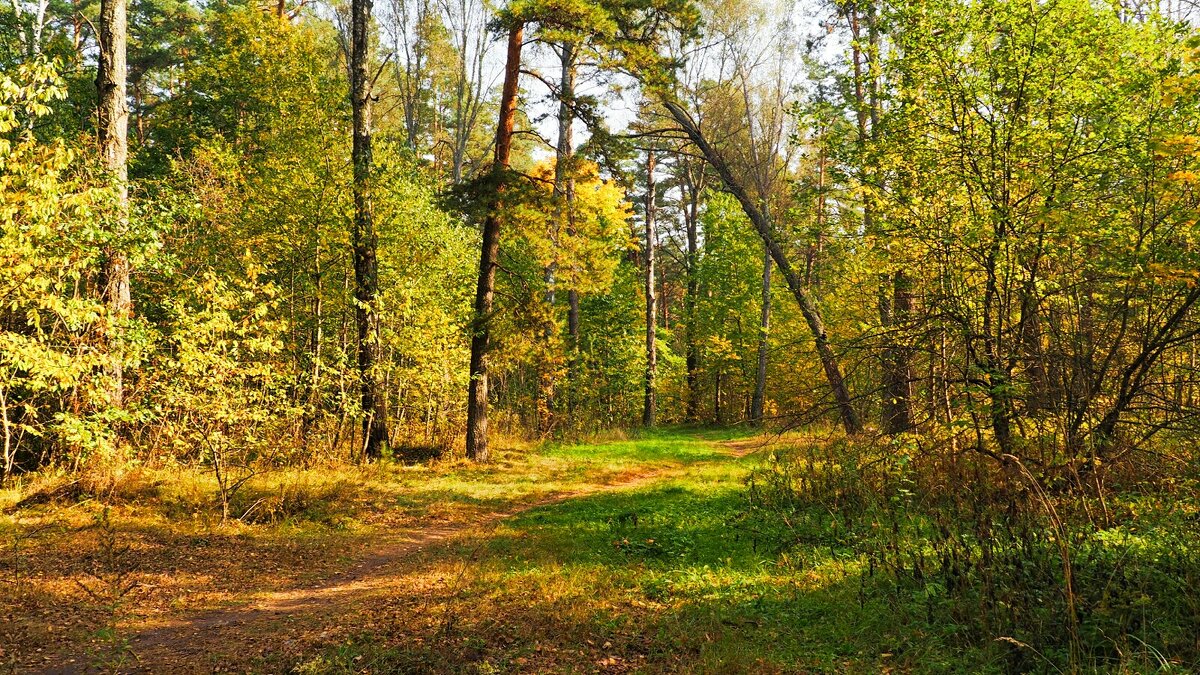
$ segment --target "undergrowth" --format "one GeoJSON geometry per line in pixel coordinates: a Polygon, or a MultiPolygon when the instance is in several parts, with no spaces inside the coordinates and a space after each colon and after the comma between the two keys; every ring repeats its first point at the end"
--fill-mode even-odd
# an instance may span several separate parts
{"type": "Polygon", "coordinates": [[[910,438],[875,444],[837,440],[812,443],[775,453],[774,460],[748,478],[749,503],[741,523],[788,568],[798,575],[832,557],[858,564],[859,603],[881,601],[908,633],[934,635],[953,648],[974,654],[975,668],[1013,672],[1103,670],[1134,672],[1192,672],[1200,666],[1200,514],[1195,467],[1176,467],[1171,475],[1188,477],[1168,482],[1121,467],[1104,468],[1107,480],[1069,481],[1030,469],[1015,459],[1003,463],[974,453],[922,447],[910,438]]]}

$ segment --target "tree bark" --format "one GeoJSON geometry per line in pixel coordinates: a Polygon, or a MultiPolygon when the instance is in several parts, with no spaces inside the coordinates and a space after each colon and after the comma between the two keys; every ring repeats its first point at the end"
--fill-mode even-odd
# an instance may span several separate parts
{"type": "Polygon", "coordinates": [[[648,150],[646,163],[647,189],[645,200],[645,293],[646,297],[645,316],[645,338],[646,362],[643,423],[643,427],[653,427],[656,423],[656,382],[657,356],[656,341],[657,319],[657,296],[655,266],[655,252],[657,237],[655,228],[656,204],[656,187],[654,175],[656,167],[656,158],[653,150],[648,150]]]}
{"type": "Polygon", "coordinates": [[[769,251],[764,248],[760,329],[758,347],[756,376],[755,387],[751,403],[750,419],[753,424],[761,424],[763,420],[767,366],[769,327],[771,304],[771,287],[772,263],[769,251]]]}
{"type": "MultiPolygon", "coordinates": [[[[904,433],[913,427],[911,408],[913,375],[911,363],[910,350],[902,345],[893,337],[888,337],[888,345],[884,352],[885,368],[883,419],[885,431],[890,434],[904,433]]],[[[890,319],[891,327],[894,331],[906,321],[912,310],[913,300],[911,278],[904,271],[897,271],[891,278],[892,297],[890,319]]]]}
{"type": "Polygon", "coordinates": [[[496,136],[493,168],[494,191],[484,224],[482,248],[474,310],[473,332],[471,346],[466,443],[467,456],[474,461],[485,462],[489,459],[488,434],[488,353],[490,346],[490,323],[492,318],[496,271],[498,262],[501,196],[509,167],[516,109],[520,65],[524,28],[523,23],[516,23],[509,30],[506,61],[496,136]]]}
{"type": "Polygon", "coordinates": [[[861,424],[848,392],[837,358],[829,342],[820,312],[809,296],[807,289],[793,269],[783,250],[775,239],[769,222],[728,167],[723,157],[706,139],[696,124],[685,111],[673,102],[664,101],[664,105],[717,172],[728,191],[737,199],[761,238],[797,302],[809,328],[844,428],[849,435],[861,432],[861,424]]]}
{"type": "Polygon", "coordinates": [[[687,398],[685,406],[685,418],[690,422],[697,422],[700,395],[699,386],[699,357],[697,319],[697,304],[699,289],[698,267],[699,263],[699,243],[698,234],[699,204],[701,189],[699,181],[692,179],[690,166],[683,168],[685,178],[684,185],[688,192],[684,215],[687,240],[685,310],[687,324],[685,352],[687,390],[687,398]]]}
{"type": "Polygon", "coordinates": [[[825,218],[825,207],[826,199],[825,194],[826,158],[825,149],[823,145],[818,149],[817,172],[817,191],[815,203],[815,234],[814,241],[810,244],[806,255],[804,279],[805,285],[811,288],[819,285],[818,265],[824,246],[825,218]]]}
{"type": "MultiPolygon", "coordinates": [[[[561,193],[565,203],[566,215],[566,230],[569,237],[576,234],[573,209],[575,199],[573,173],[573,131],[577,46],[570,42],[563,42],[561,56],[561,80],[558,146],[556,150],[556,191],[561,185],[561,193]]],[[[580,296],[573,282],[568,291],[568,334],[567,355],[569,392],[568,404],[573,407],[578,391],[580,332],[580,296]]]]}
{"type": "Polygon", "coordinates": [[[387,426],[386,397],[379,382],[377,371],[379,343],[377,235],[373,218],[372,96],[369,69],[369,28],[372,6],[371,0],[352,0],[350,74],[353,139],[352,149],[354,214],[352,240],[354,262],[358,361],[361,406],[363,415],[364,453],[369,458],[380,458],[387,450],[389,439],[387,426]]]}
{"type": "MultiPolygon", "coordinates": [[[[129,215],[127,159],[128,155],[127,50],[127,0],[102,0],[98,30],[99,49],[97,75],[98,105],[98,140],[103,165],[114,181],[118,196],[118,209],[114,235],[104,250],[103,295],[111,320],[109,339],[113,337],[112,331],[132,316],[129,259],[120,239],[127,227],[129,215]]],[[[112,356],[108,370],[110,380],[109,401],[115,408],[123,405],[123,366],[118,348],[112,356]]]]}
{"type": "MultiPolygon", "coordinates": [[[[558,117],[558,135],[556,149],[554,192],[559,201],[557,217],[559,222],[572,220],[571,206],[574,200],[574,182],[571,169],[573,157],[573,122],[574,118],[573,105],[575,70],[575,46],[569,42],[564,42],[561,46],[560,62],[561,68],[558,117]]],[[[547,284],[547,302],[551,305],[555,304],[556,298],[555,286],[556,280],[557,264],[553,262],[545,269],[545,277],[547,284]]]]}
{"type": "MultiPolygon", "coordinates": [[[[573,106],[575,71],[575,45],[565,41],[561,46],[560,60],[561,70],[558,117],[558,132],[553,190],[556,198],[556,223],[551,234],[552,245],[557,248],[561,234],[560,225],[566,221],[568,232],[573,221],[574,181],[572,168],[573,152],[573,129],[574,111],[573,106]]],[[[542,359],[537,369],[536,397],[537,419],[536,426],[539,433],[547,433],[553,425],[555,387],[553,362],[549,359],[542,359]]],[[[544,279],[546,286],[545,300],[553,318],[557,295],[556,290],[558,265],[556,260],[552,260],[544,269],[544,279]]],[[[557,333],[555,321],[548,321],[542,333],[548,355],[553,346],[553,336],[557,333]]]]}

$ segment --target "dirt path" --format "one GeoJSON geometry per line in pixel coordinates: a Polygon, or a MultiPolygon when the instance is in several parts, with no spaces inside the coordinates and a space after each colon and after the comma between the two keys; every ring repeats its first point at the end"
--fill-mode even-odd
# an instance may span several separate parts
{"type": "MultiPolygon", "coordinates": [[[[354,565],[319,582],[259,594],[239,605],[170,616],[137,627],[127,646],[132,658],[125,672],[213,672],[222,654],[301,653],[310,637],[319,633],[322,627],[354,613],[352,605],[364,597],[394,586],[405,564],[413,561],[422,551],[460,539],[474,538],[483,541],[504,521],[532,509],[605,492],[637,488],[685,471],[687,467],[674,466],[623,475],[610,482],[588,486],[486,514],[473,522],[420,528],[377,537],[373,545],[354,565]]],[[[45,673],[88,673],[86,656],[64,651],[58,658],[33,672],[45,673]]],[[[712,443],[736,459],[767,447],[760,438],[712,443]]]]}

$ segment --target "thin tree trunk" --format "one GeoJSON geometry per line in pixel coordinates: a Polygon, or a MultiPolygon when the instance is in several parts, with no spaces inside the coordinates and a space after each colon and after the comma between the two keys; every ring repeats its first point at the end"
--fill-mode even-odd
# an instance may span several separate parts
{"type": "Polygon", "coordinates": [[[713,403],[714,407],[714,413],[713,418],[715,423],[719,425],[723,423],[724,419],[724,412],[722,406],[722,387],[723,373],[718,369],[714,379],[714,399],[713,403]]]}
{"type": "Polygon", "coordinates": [[[565,219],[570,222],[574,219],[570,208],[574,199],[573,149],[574,93],[576,73],[576,46],[570,42],[564,42],[562,46],[561,59],[561,85],[558,118],[558,138],[556,150],[555,192],[563,198],[565,219]]]}
{"type": "MultiPolygon", "coordinates": [[[[557,247],[560,234],[559,225],[566,221],[568,231],[572,230],[574,197],[573,158],[573,139],[575,63],[575,44],[565,41],[561,46],[560,60],[561,70],[554,189],[558,204],[552,244],[557,247]]],[[[554,404],[555,385],[551,364],[544,364],[539,368],[537,425],[539,432],[545,433],[551,426],[554,404]]],[[[556,288],[557,262],[553,261],[545,267],[546,301],[552,312],[557,299],[556,288]]],[[[549,347],[556,327],[552,324],[546,327],[543,337],[549,347]]]]}
{"type": "Polygon", "coordinates": [[[524,27],[521,22],[510,27],[505,70],[495,144],[495,156],[492,170],[496,178],[495,189],[484,224],[481,257],[475,303],[471,347],[466,444],[467,457],[483,463],[489,459],[488,437],[488,367],[487,358],[490,345],[490,324],[493,306],[496,272],[499,251],[500,205],[499,200],[509,166],[516,109],[518,84],[524,27]]]}
{"type": "MultiPolygon", "coordinates": [[[[561,62],[560,129],[558,155],[560,163],[556,169],[556,181],[562,181],[567,209],[567,236],[576,236],[573,211],[574,197],[574,181],[572,177],[573,149],[572,124],[574,117],[574,95],[577,48],[573,43],[565,42],[562,47],[561,62]],[[560,178],[558,171],[566,172],[560,178]]],[[[573,407],[578,390],[580,335],[580,296],[573,284],[568,290],[568,358],[569,404],[573,407]]]]}
{"type": "Polygon", "coordinates": [[[982,301],[984,356],[982,370],[988,374],[991,422],[994,436],[1001,454],[1012,454],[1012,435],[1011,431],[1012,413],[1009,372],[1004,368],[999,352],[1000,341],[1003,336],[1003,312],[997,307],[1002,301],[996,270],[1001,249],[1001,241],[1007,231],[1005,223],[1001,222],[984,263],[986,278],[984,294],[982,301]]]}
{"type": "Polygon", "coordinates": [[[805,285],[811,288],[819,285],[819,277],[817,269],[824,244],[825,212],[826,199],[825,194],[826,160],[825,148],[822,144],[818,152],[817,172],[817,192],[815,208],[815,241],[810,245],[806,256],[804,280],[805,285]]]}
{"type": "MultiPolygon", "coordinates": [[[[685,311],[687,323],[685,353],[687,392],[687,398],[685,406],[685,417],[690,422],[697,422],[700,396],[699,385],[699,358],[697,316],[697,304],[699,289],[698,267],[699,253],[698,228],[700,189],[696,182],[689,180],[686,185],[689,192],[685,213],[685,225],[687,242],[686,269],[687,275],[685,297],[685,311]]],[[[684,170],[690,172],[690,167],[684,170]]]]}
{"type": "Polygon", "coordinates": [[[756,378],[754,391],[751,403],[750,418],[752,423],[759,424],[763,421],[767,365],[769,327],[771,300],[770,296],[771,286],[772,263],[769,251],[764,246],[760,332],[758,346],[756,378]]]}
{"type": "MultiPolygon", "coordinates": [[[[913,424],[911,409],[913,373],[911,365],[910,350],[899,344],[895,337],[889,336],[888,345],[884,353],[885,362],[884,419],[883,419],[885,431],[890,434],[904,433],[912,428],[913,424]]],[[[893,292],[890,317],[893,331],[897,330],[910,315],[913,302],[911,278],[904,271],[898,271],[891,276],[891,288],[893,292]]]]}
{"type": "MultiPolygon", "coordinates": [[[[112,330],[132,316],[132,304],[130,292],[130,270],[128,256],[119,240],[127,226],[129,214],[127,158],[128,154],[127,53],[127,33],[126,0],[102,0],[98,31],[99,49],[97,74],[98,104],[98,140],[103,165],[115,182],[118,195],[118,211],[113,242],[106,245],[103,275],[104,283],[104,297],[113,325],[108,338],[113,338],[112,330]]],[[[108,367],[110,380],[109,403],[117,408],[123,405],[123,365],[117,348],[108,367]]]]}
{"type": "MultiPolygon", "coordinates": [[[[883,379],[882,421],[885,431],[890,434],[901,433],[911,428],[911,373],[909,351],[897,342],[894,329],[900,310],[895,306],[896,300],[904,298],[911,304],[911,293],[907,287],[912,284],[900,274],[881,273],[878,278],[877,301],[881,328],[886,332],[882,351],[883,379]]],[[[861,46],[861,30],[857,7],[848,7],[848,17],[854,38],[852,49],[858,149],[865,159],[868,142],[876,138],[880,111],[878,78],[874,71],[874,64],[879,55],[879,33],[873,1],[867,3],[864,19],[867,25],[867,53],[865,63],[861,46]]],[[[870,235],[879,235],[873,200],[868,190],[872,177],[864,164],[859,177],[862,186],[863,228],[870,235]]]]}
{"type": "Polygon", "coordinates": [[[723,158],[707,140],[695,123],[681,107],[667,100],[665,106],[720,176],[727,189],[739,202],[760,236],[797,302],[809,328],[844,428],[849,435],[861,432],[861,424],[848,392],[837,358],[830,343],[819,311],[772,233],[770,224],[729,168],[723,158]]]}
{"type": "Polygon", "coordinates": [[[574,406],[577,389],[577,380],[580,368],[580,297],[578,291],[573,288],[568,290],[568,334],[569,344],[568,373],[570,397],[569,404],[574,406]]]}
{"type": "Polygon", "coordinates": [[[6,387],[0,387],[0,422],[3,428],[3,478],[7,478],[12,475],[15,459],[15,453],[13,452],[12,435],[12,430],[9,417],[8,402],[6,391],[6,387]]]}
{"type": "Polygon", "coordinates": [[[365,456],[378,459],[386,452],[389,440],[387,427],[386,398],[378,381],[377,364],[379,343],[377,234],[374,226],[372,205],[373,167],[371,126],[372,122],[372,96],[369,78],[369,28],[372,5],[371,0],[352,0],[352,25],[350,69],[353,139],[352,153],[354,214],[353,241],[358,359],[365,456]]]}
{"type": "Polygon", "coordinates": [[[314,259],[314,269],[312,273],[314,285],[314,294],[312,302],[312,313],[314,324],[310,334],[310,349],[311,381],[302,421],[302,438],[306,444],[312,426],[321,408],[322,346],[324,338],[323,327],[323,278],[321,264],[321,249],[318,242],[314,259]]]}
{"type": "Polygon", "coordinates": [[[657,293],[655,271],[655,252],[657,237],[655,228],[656,200],[654,172],[656,168],[656,160],[654,150],[648,150],[646,163],[647,187],[645,209],[645,237],[646,243],[645,292],[646,296],[645,319],[646,332],[645,336],[646,362],[643,420],[643,427],[653,427],[656,423],[656,397],[655,393],[657,361],[656,336],[657,324],[657,293]]]}

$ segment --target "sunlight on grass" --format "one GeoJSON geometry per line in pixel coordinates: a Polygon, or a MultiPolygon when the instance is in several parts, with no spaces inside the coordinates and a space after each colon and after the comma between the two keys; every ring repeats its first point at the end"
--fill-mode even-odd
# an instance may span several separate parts
{"type": "MultiPolygon", "coordinates": [[[[118,476],[93,475],[88,485],[21,510],[22,516],[60,524],[29,543],[29,560],[72,544],[86,552],[95,546],[68,531],[85,531],[104,502],[139,556],[140,578],[154,588],[142,597],[139,620],[150,627],[181,611],[226,606],[271,590],[311,586],[364,556],[379,535],[450,523],[475,534],[417,551],[386,585],[365,587],[356,609],[371,629],[354,633],[346,626],[325,637],[335,641],[323,652],[285,665],[300,672],[362,672],[364,661],[372,672],[813,672],[882,670],[898,647],[884,607],[860,593],[859,564],[818,548],[805,552],[803,570],[780,565],[780,555],[744,525],[746,475],[772,458],[779,439],[749,437],[745,431],[688,430],[642,432],[599,442],[502,446],[491,464],[477,465],[454,458],[411,466],[395,463],[271,471],[251,477],[234,497],[236,519],[223,524],[215,507],[216,481],[209,472],[181,466],[142,467],[118,476]],[[516,509],[534,505],[508,519],[485,524],[487,514],[516,509]],[[598,491],[597,487],[628,482],[627,486],[598,491]],[[572,498],[542,504],[554,495],[572,498]]],[[[65,573],[30,577],[46,598],[62,598],[79,567],[65,573]]],[[[910,633],[906,649],[935,652],[925,662],[937,662],[940,646],[919,646],[910,633]]],[[[59,489],[48,476],[37,489],[59,489]]],[[[2,496],[13,503],[32,491],[2,496]]]]}
{"type": "Polygon", "coordinates": [[[418,664],[439,672],[605,672],[609,670],[656,673],[787,672],[853,672],[887,669],[892,648],[886,641],[886,610],[859,597],[859,563],[813,552],[814,564],[802,573],[778,566],[778,552],[764,548],[739,522],[745,506],[744,478],[766,455],[730,460],[729,449],[717,443],[740,435],[717,433],[707,436],[658,433],[596,445],[575,444],[549,448],[547,455],[607,466],[666,462],[676,468],[654,484],[607,491],[533,508],[496,526],[471,554],[465,548],[448,555],[466,555],[475,561],[459,569],[461,587],[438,598],[436,611],[453,619],[438,629],[441,642],[411,627],[417,616],[397,616],[384,632],[362,635],[307,665],[307,672],[355,672],[348,665],[370,658],[373,663],[418,664]]]}

